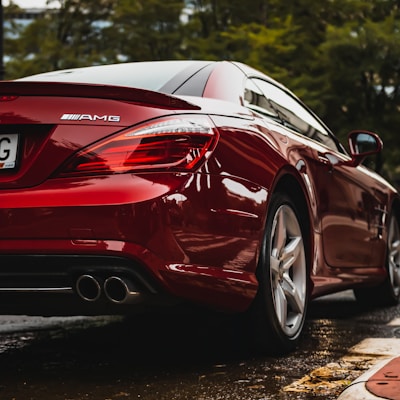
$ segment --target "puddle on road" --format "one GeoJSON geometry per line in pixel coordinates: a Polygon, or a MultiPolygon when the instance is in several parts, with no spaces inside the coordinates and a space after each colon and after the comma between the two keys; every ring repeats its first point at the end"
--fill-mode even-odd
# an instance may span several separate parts
{"type": "Polygon", "coordinates": [[[58,329],[85,329],[91,327],[100,326],[122,320],[122,317],[113,316],[87,317],[80,316],[74,317],[40,317],[18,316],[4,316],[0,315],[0,334],[9,333],[31,332],[58,329]]]}

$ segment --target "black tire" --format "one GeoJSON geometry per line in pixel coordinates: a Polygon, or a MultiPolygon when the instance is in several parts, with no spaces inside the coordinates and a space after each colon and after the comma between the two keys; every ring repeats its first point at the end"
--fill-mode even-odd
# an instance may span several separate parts
{"type": "Polygon", "coordinates": [[[276,355],[284,354],[294,350],[300,338],[305,319],[308,302],[308,285],[309,279],[304,234],[295,205],[287,195],[281,193],[277,193],[272,195],[257,271],[259,286],[258,292],[250,310],[251,319],[250,324],[252,345],[256,351],[276,355]]]}
{"type": "Polygon", "coordinates": [[[393,213],[389,219],[388,232],[386,262],[387,277],[380,285],[367,288],[360,288],[354,289],[354,294],[356,298],[361,304],[369,306],[389,306],[398,305],[400,298],[400,234],[399,223],[395,215],[393,213]]]}

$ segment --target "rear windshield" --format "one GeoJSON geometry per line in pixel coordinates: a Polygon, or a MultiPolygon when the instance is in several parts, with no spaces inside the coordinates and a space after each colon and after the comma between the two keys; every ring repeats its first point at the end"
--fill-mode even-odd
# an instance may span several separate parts
{"type": "Polygon", "coordinates": [[[189,67],[197,66],[200,68],[204,66],[197,61],[182,61],[165,61],[137,62],[95,66],[56,71],[39,74],[19,79],[19,81],[39,81],[84,83],[110,85],[125,86],[156,91],[160,90],[169,81],[189,67]]]}

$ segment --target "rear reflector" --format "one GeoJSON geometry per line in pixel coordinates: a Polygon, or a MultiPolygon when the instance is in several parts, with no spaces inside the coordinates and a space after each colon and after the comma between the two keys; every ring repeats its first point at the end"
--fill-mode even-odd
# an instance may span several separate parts
{"type": "Polygon", "coordinates": [[[12,101],[18,98],[18,96],[14,95],[0,95],[0,101],[12,101]]]}

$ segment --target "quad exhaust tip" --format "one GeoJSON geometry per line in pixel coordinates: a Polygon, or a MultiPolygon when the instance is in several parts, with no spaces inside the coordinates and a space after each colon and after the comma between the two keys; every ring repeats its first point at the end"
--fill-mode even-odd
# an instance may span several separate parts
{"type": "Polygon", "coordinates": [[[101,297],[103,289],[105,295],[108,300],[115,304],[128,304],[137,302],[140,297],[140,293],[130,280],[116,276],[109,277],[104,281],[92,275],[84,274],[79,277],[76,282],[76,291],[80,298],[89,302],[95,302],[101,297]]]}
{"type": "Polygon", "coordinates": [[[115,276],[111,276],[105,280],[104,285],[104,291],[106,296],[111,302],[121,304],[131,303],[135,303],[138,299],[140,297],[140,293],[132,283],[131,281],[126,279],[115,276]]]}
{"type": "Polygon", "coordinates": [[[101,292],[101,285],[98,279],[91,275],[86,274],[81,276],[77,279],[76,286],[76,290],[79,296],[83,299],[90,302],[95,302],[100,298],[101,292]]]}

